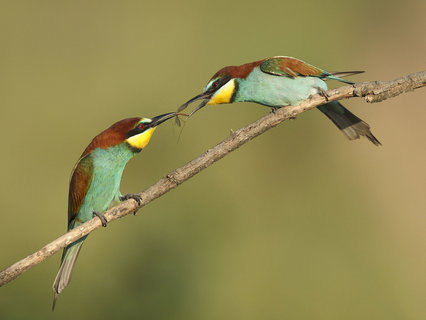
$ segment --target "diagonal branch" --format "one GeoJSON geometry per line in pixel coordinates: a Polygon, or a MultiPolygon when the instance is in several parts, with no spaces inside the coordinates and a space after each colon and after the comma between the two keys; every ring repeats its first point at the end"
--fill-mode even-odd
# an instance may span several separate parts
{"type": "MultiPolygon", "coordinates": [[[[298,105],[282,108],[273,113],[270,113],[256,121],[234,132],[226,139],[190,162],[163,177],[156,183],[139,194],[142,200],[139,206],[135,200],[128,200],[106,211],[105,216],[109,222],[125,216],[144,206],[173,189],[242,145],[266,131],[276,126],[287,119],[292,118],[305,111],[325,103],[326,99],[318,94],[298,105]]],[[[327,91],[329,101],[339,100],[354,97],[364,97],[367,102],[378,102],[421,87],[426,86],[426,71],[411,74],[392,81],[378,81],[358,83],[327,91]]],[[[101,220],[95,217],[51,242],[39,250],[0,272],[0,287],[11,281],[30,268],[36,265],[63,248],[93,231],[101,226],[101,220]]]]}

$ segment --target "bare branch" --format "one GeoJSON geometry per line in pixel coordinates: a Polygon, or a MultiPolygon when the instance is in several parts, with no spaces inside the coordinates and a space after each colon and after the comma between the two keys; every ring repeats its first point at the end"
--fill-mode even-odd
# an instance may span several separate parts
{"type": "MultiPolygon", "coordinates": [[[[326,102],[324,96],[316,95],[296,106],[289,106],[268,114],[260,119],[233,133],[226,139],[187,164],[166,175],[153,185],[140,193],[142,200],[139,206],[135,200],[128,200],[105,212],[105,216],[109,222],[125,216],[146,205],[152,201],[168,192],[220,159],[247,142],[287,119],[292,118],[305,111],[318,106],[326,102]]],[[[426,71],[414,73],[392,81],[378,81],[359,83],[327,91],[329,101],[339,100],[352,97],[365,97],[366,102],[378,102],[421,87],[426,86],[426,71]]],[[[0,287],[13,280],[24,272],[73,242],[102,226],[100,220],[96,217],[70,231],[48,244],[39,250],[0,272],[0,287]]]]}

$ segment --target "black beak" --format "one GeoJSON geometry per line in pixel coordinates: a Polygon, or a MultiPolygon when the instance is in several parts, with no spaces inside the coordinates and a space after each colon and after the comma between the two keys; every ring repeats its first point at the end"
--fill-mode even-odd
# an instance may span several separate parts
{"type": "Polygon", "coordinates": [[[178,112],[182,111],[183,110],[190,104],[193,102],[200,100],[204,100],[188,115],[187,119],[188,118],[194,114],[194,113],[202,108],[207,104],[210,99],[212,95],[212,93],[210,92],[205,92],[207,93],[203,93],[196,96],[185,103],[178,108],[178,112]]]}
{"type": "Polygon", "coordinates": [[[152,122],[148,125],[151,127],[155,127],[168,120],[178,115],[174,112],[170,113],[163,114],[152,118],[151,117],[152,122]]]}

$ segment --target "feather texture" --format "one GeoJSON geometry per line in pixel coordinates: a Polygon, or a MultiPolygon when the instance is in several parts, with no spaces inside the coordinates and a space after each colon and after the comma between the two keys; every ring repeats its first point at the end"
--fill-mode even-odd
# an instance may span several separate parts
{"type": "Polygon", "coordinates": [[[73,219],[75,219],[79,211],[80,207],[93,179],[93,163],[90,158],[90,154],[86,154],[85,156],[78,161],[73,170],[72,175],[70,181],[69,191],[68,208],[68,230],[70,230],[70,224],[73,219]]]}
{"type": "Polygon", "coordinates": [[[262,63],[260,64],[260,68],[263,72],[274,75],[291,77],[293,78],[299,76],[312,76],[319,77],[329,74],[320,69],[306,63],[301,60],[295,58],[289,57],[281,56],[279,57],[274,57],[267,59],[262,63]]]}

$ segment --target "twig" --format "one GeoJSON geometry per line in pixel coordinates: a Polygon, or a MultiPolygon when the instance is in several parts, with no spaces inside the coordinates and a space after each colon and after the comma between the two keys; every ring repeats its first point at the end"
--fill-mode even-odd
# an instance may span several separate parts
{"type": "MultiPolygon", "coordinates": [[[[242,145],[285,120],[294,117],[303,112],[318,106],[326,102],[324,96],[316,95],[297,106],[289,106],[268,114],[260,119],[234,132],[226,139],[187,164],[166,175],[153,185],[140,193],[142,200],[139,206],[135,200],[128,200],[106,211],[105,216],[109,222],[125,216],[144,206],[173,189],[201,171],[211,165],[242,145]]],[[[378,81],[359,83],[327,91],[328,100],[333,101],[353,97],[365,97],[366,102],[378,102],[421,87],[426,86],[426,71],[414,73],[392,81],[378,81]]],[[[48,244],[39,250],[0,272],[0,287],[13,280],[24,272],[73,242],[102,226],[99,218],[94,218],[89,221],[70,231],[48,244]]]]}

